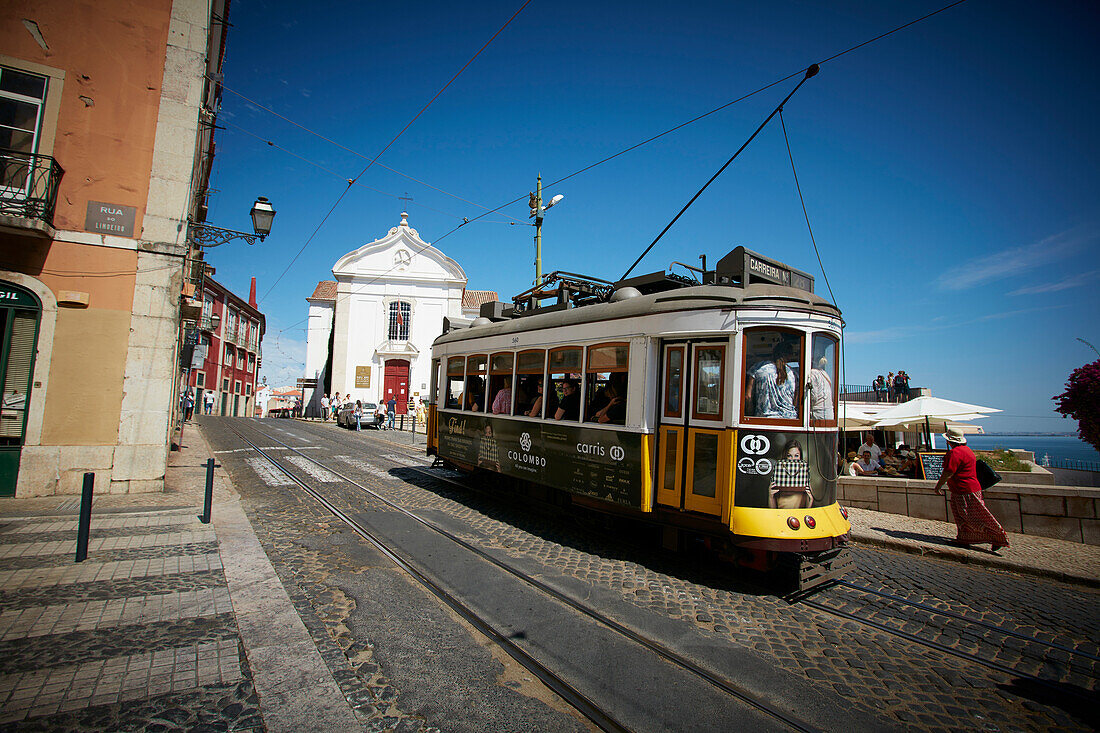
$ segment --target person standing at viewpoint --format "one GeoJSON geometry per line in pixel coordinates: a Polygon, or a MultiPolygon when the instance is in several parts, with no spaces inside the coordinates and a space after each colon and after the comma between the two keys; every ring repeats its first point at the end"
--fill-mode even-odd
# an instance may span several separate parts
{"type": "Polygon", "coordinates": [[[951,429],[942,435],[950,447],[943,461],[943,468],[934,490],[939,495],[943,495],[942,487],[946,482],[950,490],[950,503],[957,529],[957,538],[951,541],[952,545],[965,546],[989,542],[994,552],[1009,545],[1007,534],[990,512],[984,503],[981,486],[977,478],[975,453],[966,445],[966,437],[956,429],[951,429]]]}
{"type": "Polygon", "coordinates": [[[392,395],[386,403],[387,411],[387,428],[391,430],[395,428],[396,400],[392,395]]]}

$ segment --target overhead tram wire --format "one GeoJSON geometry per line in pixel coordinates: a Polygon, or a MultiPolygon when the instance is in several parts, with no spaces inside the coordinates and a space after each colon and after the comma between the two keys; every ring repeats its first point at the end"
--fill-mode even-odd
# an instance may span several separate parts
{"type": "Polygon", "coordinates": [[[718,177],[755,138],[775,115],[779,113],[783,107],[806,81],[814,76],[819,72],[818,64],[813,64],[806,70],[803,78],[787,96],[758,127],[748,139],[742,145],[681,209],[626,271],[619,279],[624,280],[687,210],[718,177]]]}
{"type": "MultiPolygon", "coordinates": [[[[774,81],[742,96],[621,150],[545,185],[554,186],[623,155],[737,103],[769,89],[806,71],[804,68],[774,81]]],[[[967,1],[957,0],[956,1],[920,17],[832,55],[817,63],[817,67],[930,18],[967,1]]],[[[467,219],[441,236],[433,240],[432,245],[437,244],[466,225],[472,223],[509,206],[528,199],[528,193],[519,196],[477,216],[467,219]]],[[[230,89],[228,90],[263,109],[268,109],[230,89]]],[[[266,110],[296,125],[301,126],[271,110],[266,110]]],[[[308,319],[304,319],[283,330],[288,330],[308,319]]],[[[328,139],[304,127],[302,128],[324,139],[328,139]]],[[[328,141],[342,147],[338,142],[328,141]]]]}
{"type": "MultiPolygon", "coordinates": [[[[368,156],[342,144],[297,122],[254,100],[237,91],[227,87],[223,83],[222,88],[239,97],[259,109],[269,113],[312,135],[354,155],[365,160],[369,160],[368,156]]],[[[488,207],[453,193],[403,172],[376,160],[374,164],[402,177],[460,201],[482,209],[488,209],[488,207]]],[[[244,133],[260,139],[265,139],[229,122],[223,122],[227,125],[234,127],[244,133]]],[[[303,157],[291,151],[269,142],[269,144],[297,157],[303,157]]],[[[525,224],[509,217],[502,215],[518,224],[525,224]]],[[[208,73],[207,78],[213,78],[208,73]]]]}
{"type": "Polygon", "coordinates": [[[277,279],[261,298],[261,303],[269,295],[312,241],[323,225],[339,205],[354,184],[411,126],[442,94],[488,46],[527,6],[532,0],[526,0],[523,4],[463,66],[387,144],[384,148],[375,155],[355,178],[349,180],[346,188],[340,195],[313,232],[277,279]]]}
{"type": "MultiPolygon", "coordinates": [[[[343,175],[315,161],[294,152],[231,122],[225,122],[224,124],[235,129],[240,132],[261,141],[267,145],[298,159],[346,182],[350,180],[343,175]]],[[[355,180],[355,185],[385,196],[396,199],[400,199],[403,197],[381,190],[355,180]]],[[[461,220],[463,217],[418,203],[414,206],[452,218],[461,220]]],[[[509,222],[490,222],[494,223],[511,223],[509,222]]]]}
{"type": "MultiPolygon", "coordinates": [[[[544,184],[547,187],[552,187],[674,132],[797,76],[807,70],[803,68],[796,71],[744,95],[630,146],[565,176],[544,184]]],[[[824,64],[925,20],[961,4],[967,0],[956,1],[927,14],[832,55],[816,63],[819,67],[824,64]]],[[[472,223],[489,214],[497,212],[506,207],[529,198],[526,193],[489,211],[468,220],[463,224],[472,223]]],[[[437,243],[461,227],[455,229],[436,239],[437,243]]]]}

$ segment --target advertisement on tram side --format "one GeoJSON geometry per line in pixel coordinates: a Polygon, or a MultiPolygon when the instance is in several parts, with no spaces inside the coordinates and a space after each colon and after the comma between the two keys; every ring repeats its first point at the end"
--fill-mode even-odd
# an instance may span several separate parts
{"type": "Polygon", "coordinates": [[[829,505],[836,501],[837,455],[837,433],[808,433],[757,429],[742,427],[737,437],[734,488],[736,505],[745,507],[795,509],[829,505]]]}
{"type": "Polygon", "coordinates": [[[562,489],[570,492],[637,508],[641,508],[642,461],[641,452],[642,436],[636,433],[588,428],[575,424],[527,422],[467,413],[459,415],[440,413],[437,430],[439,455],[463,464],[562,489]]]}

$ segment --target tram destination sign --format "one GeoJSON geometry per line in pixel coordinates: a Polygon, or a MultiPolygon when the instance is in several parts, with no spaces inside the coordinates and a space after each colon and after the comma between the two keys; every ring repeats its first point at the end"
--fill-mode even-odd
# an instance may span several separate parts
{"type": "Polygon", "coordinates": [[[718,262],[716,269],[720,275],[724,274],[731,275],[745,285],[757,282],[765,282],[814,292],[814,278],[806,273],[797,270],[777,261],[765,257],[743,247],[737,247],[718,262]]]}

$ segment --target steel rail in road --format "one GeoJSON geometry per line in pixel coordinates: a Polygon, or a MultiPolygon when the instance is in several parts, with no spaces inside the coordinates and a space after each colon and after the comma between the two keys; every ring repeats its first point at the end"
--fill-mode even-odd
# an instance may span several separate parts
{"type": "MultiPolygon", "coordinates": [[[[786,713],[733,682],[720,677],[687,658],[590,607],[577,601],[554,588],[510,566],[441,527],[419,516],[342,473],[338,470],[253,427],[260,435],[279,444],[310,462],[328,471],[417,522],[447,538],[502,570],[656,654],[671,663],[697,676],[723,692],[803,733],[821,733],[819,729],[786,713]]],[[[422,473],[434,480],[452,484],[466,490],[471,489],[462,483],[417,467],[402,465],[406,468],[422,473]]],[[[269,461],[274,460],[265,454],[269,461]]]]}
{"type": "MultiPolygon", "coordinates": [[[[582,693],[494,628],[481,617],[387,545],[361,524],[349,516],[322,495],[284,467],[280,463],[230,425],[230,430],[302,489],[329,512],[346,524],[357,534],[376,548],[422,586],[432,593],[481,633],[493,642],[546,685],[551,690],[601,729],[610,733],[629,733],[630,729],[621,724],[582,693]]],[[[303,455],[283,442],[283,445],[299,454],[303,455]]],[[[268,439],[282,442],[265,434],[268,439]]]]}
{"type": "Polygon", "coordinates": [[[1070,686],[1023,672],[1003,664],[989,660],[977,655],[955,649],[949,646],[859,615],[851,612],[840,610],[819,602],[804,599],[797,602],[822,612],[869,626],[883,632],[922,646],[928,647],[1015,678],[1027,680],[1035,684],[1049,689],[1056,695],[1070,695],[1091,703],[1095,703],[1095,693],[1087,690],[1078,690],[1070,686]]]}
{"type": "MultiPolygon", "coordinates": [[[[888,625],[802,597],[797,601],[825,613],[868,625],[916,644],[932,648],[1007,675],[1029,680],[1042,686],[1050,688],[1061,694],[1069,694],[1089,699],[1087,693],[1080,693],[1056,682],[1015,670],[1008,666],[971,654],[954,649],[938,642],[896,629],[888,625]]],[[[1100,661],[1096,656],[1060,645],[1042,641],[955,613],[856,584],[846,580],[840,580],[814,594],[818,598],[830,587],[841,585],[880,596],[933,613],[942,615],[996,631],[1000,633],[1071,654],[1078,655],[1091,660],[1100,661]]],[[[438,481],[443,481],[470,490],[468,486],[448,478],[422,471],[438,481]]],[[[1080,670],[1088,676],[1095,678],[1091,671],[1080,670]]],[[[407,448],[391,441],[385,441],[395,446],[407,448]]],[[[1041,662],[1050,663],[1040,657],[1041,662]]]]}
{"type": "Polygon", "coordinates": [[[1039,645],[1049,648],[1085,658],[1095,662],[1100,662],[1100,657],[1087,652],[1075,649],[1056,643],[1044,641],[1025,634],[1002,628],[988,622],[972,618],[966,615],[909,599],[895,594],[864,586],[845,580],[840,580],[835,584],[884,598],[899,604],[905,605],[932,613],[961,621],[988,629],[1000,634],[1023,640],[1031,644],[1039,645]]]}

